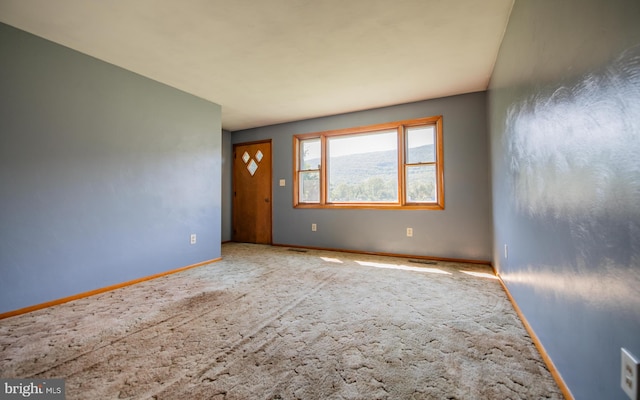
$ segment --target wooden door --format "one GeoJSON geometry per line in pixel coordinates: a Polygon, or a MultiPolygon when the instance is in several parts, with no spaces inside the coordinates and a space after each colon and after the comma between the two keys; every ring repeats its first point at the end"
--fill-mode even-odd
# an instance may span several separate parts
{"type": "Polygon", "coordinates": [[[272,214],[271,197],[272,193],[271,141],[234,144],[233,181],[233,240],[240,242],[271,244],[272,236],[272,214]]]}

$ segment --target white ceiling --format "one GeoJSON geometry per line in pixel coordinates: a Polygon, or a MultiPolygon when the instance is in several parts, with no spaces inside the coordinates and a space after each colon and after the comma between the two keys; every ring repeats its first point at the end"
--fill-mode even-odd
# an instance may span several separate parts
{"type": "Polygon", "coordinates": [[[485,90],[489,81],[514,0],[114,0],[0,0],[0,21],[221,105],[223,127],[231,131],[260,126],[485,90]]]}

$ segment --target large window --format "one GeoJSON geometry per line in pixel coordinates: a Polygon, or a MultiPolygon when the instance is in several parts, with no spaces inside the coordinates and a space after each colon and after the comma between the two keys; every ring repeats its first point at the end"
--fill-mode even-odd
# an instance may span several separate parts
{"type": "Polygon", "coordinates": [[[294,182],[294,206],[302,208],[335,207],[350,208],[405,208],[444,209],[442,130],[442,117],[431,117],[341,130],[298,135],[294,136],[295,177],[294,182]]]}

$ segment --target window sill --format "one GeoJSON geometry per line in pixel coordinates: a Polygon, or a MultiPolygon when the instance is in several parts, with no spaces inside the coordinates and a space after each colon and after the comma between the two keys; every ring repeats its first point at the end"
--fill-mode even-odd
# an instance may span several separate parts
{"type": "Polygon", "coordinates": [[[404,205],[396,204],[379,204],[357,203],[340,203],[324,204],[302,203],[300,204],[294,205],[294,208],[307,209],[367,209],[390,210],[444,210],[444,205],[435,203],[421,204],[408,204],[404,205]]]}

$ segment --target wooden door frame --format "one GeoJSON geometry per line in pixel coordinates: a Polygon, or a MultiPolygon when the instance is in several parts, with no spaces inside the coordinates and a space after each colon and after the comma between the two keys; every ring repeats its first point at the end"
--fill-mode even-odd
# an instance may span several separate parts
{"type": "MultiPolygon", "coordinates": [[[[269,180],[269,212],[270,216],[269,220],[271,226],[269,227],[270,235],[269,244],[273,245],[273,150],[272,139],[264,139],[262,140],[258,140],[238,143],[234,143],[232,147],[232,154],[235,159],[236,151],[236,147],[240,146],[256,144],[268,143],[270,152],[271,160],[269,180]]],[[[232,160],[232,195],[233,193],[232,202],[232,240],[235,236],[234,234],[235,212],[234,206],[235,200],[236,182],[233,178],[235,175],[235,162],[232,160]]]]}

